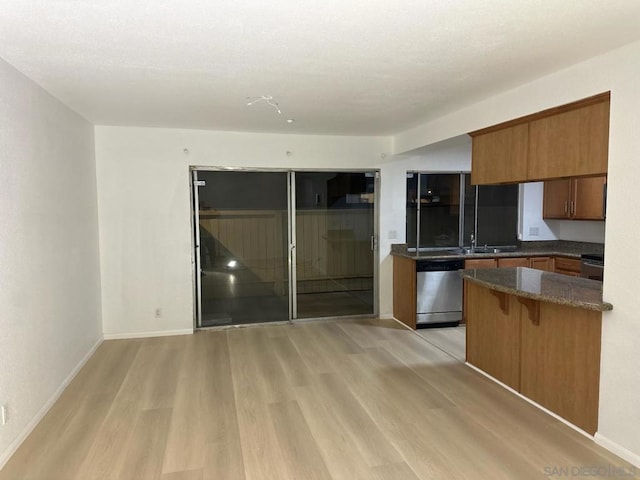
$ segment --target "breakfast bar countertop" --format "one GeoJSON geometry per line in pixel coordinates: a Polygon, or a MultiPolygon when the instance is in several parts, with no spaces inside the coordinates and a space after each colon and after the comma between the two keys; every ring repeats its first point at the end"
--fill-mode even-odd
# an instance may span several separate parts
{"type": "Polygon", "coordinates": [[[463,278],[493,290],[513,295],[541,301],[598,311],[605,311],[612,310],[612,304],[602,300],[602,283],[594,280],[569,276],[523,267],[515,267],[513,268],[475,269],[460,270],[463,278]]]}

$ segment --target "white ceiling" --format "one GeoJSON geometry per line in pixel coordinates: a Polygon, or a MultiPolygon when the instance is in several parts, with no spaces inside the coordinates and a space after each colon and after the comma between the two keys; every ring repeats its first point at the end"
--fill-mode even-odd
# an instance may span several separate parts
{"type": "Polygon", "coordinates": [[[183,0],[0,0],[0,56],[94,124],[178,127],[223,130],[353,135],[378,135],[395,133],[487,96],[640,38],[640,0],[183,0]],[[282,114],[263,102],[248,107],[246,98],[270,94],[279,104],[282,114]],[[293,125],[286,124],[287,118],[297,119],[293,125]]]}

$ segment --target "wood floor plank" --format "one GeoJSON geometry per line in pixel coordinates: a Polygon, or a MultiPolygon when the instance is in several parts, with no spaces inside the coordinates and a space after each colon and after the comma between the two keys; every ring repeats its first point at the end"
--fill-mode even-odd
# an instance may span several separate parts
{"type": "Polygon", "coordinates": [[[369,466],[375,466],[400,462],[404,460],[392,444],[387,439],[370,416],[350,390],[347,384],[334,374],[322,374],[316,384],[317,395],[330,407],[349,435],[352,441],[369,466]]]}
{"type": "Polygon", "coordinates": [[[244,464],[239,435],[238,433],[236,438],[230,438],[229,442],[223,441],[215,443],[207,443],[204,448],[205,465],[202,471],[205,479],[210,479],[217,478],[224,479],[245,480],[245,475],[244,464]]]}
{"type": "Polygon", "coordinates": [[[174,403],[177,386],[177,379],[181,366],[184,353],[184,347],[172,347],[171,344],[157,344],[159,345],[147,347],[156,349],[156,359],[150,371],[145,384],[145,391],[143,395],[142,409],[155,409],[172,408],[174,403]]]}
{"type": "Polygon", "coordinates": [[[452,460],[446,454],[447,448],[431,435],[426,419],[433,408],[426,404],[418,411],[403,407],[402,398],[390,394],[383,375],[371,367],[376,363],[365,355],[355,355],[350,357],[350,363],[342,372],[346,378],[352,391],[391,443],[402,455],[411,468],[420,478],[430,479],[465,478],[462,474],[455,471],[456,467],[448,464],[452,460]]]}
{"type": "Polygon", "coordinates": [[[148,349],[139,348],[137,353],[128,370],[125,378],[113,401],[108,413],[95,435],[95,440],[91,446],[84,461],[77,474],[77,478],[89,478],[98,479],[117,478],[117,472],[126,454],[123,447],[128,441],[132,433],[131,427],[135,422],[142,402],[146,379],[149,369],[153,365],[155,351],[148,349]]]}
{"type": "Polygon", "coordinates": [[[323,401],[314,386],[306,386],[295,389],[298,403],[317,443],[333,480],[369,480],[372,476],[371,469],[353,442],[351,437],[341,423],[332,406],[323,401]]]}
{"type": "Polygon", "coordinates": [[[415,473],[405,462],[401,463],[382,465],[372,468],[370,480],[419,480],[415,473]]]}
{"type": "Polygon", "coordinates": [[[171,417],[171,409],[156,409],[152,410],[144,409],[139,412],[138,418],[133,426],[132,434],[124,447],[126,454],[116,478],[122,479],[155,480],[161,475],[163,462],[171,417]]]}
{"type": "Polygon", "coordinates": [[[466,327],[462,326],[457,327],[439,328],[419,329],[416,333],[432,344],[444,350],[453,356],[461,362],[465,362],[466,327]]]}
{"type": "Polygon", "coordinates": [[[372,326],[368,321],[362,320],[356,321],[343,321],[338,324],[341,329],[360,347],[364,349],[378,347],[380,346],[380,336],[376,334],[372,326]]]}
{"type": "Polygon", "coordinates": [[[184,471],[178,472],[174,472],[163,474],[160,480],[201,480],[217,478],[225,478],[223,477],[204,477],[203,469],[196,470],[184,471]]]}
{"type": "Polygon", "coordinates": [[[205,435],[204,457],[205,461],[203,472],[206,478],[231,478],[241,480],[245,478],[243,457],[238,422],[235,395],[233,385],[230,355],[226,332],[222,331],[201,333],[206,337],[206,355],[203,360],[205,368],[202,392],[202,403],[201,420],[205,435]]]}
{"type": "Polygon", "coordinates": [[[332,480],[317,445],[310,431],[297,402],[291,401],[271,404],[269,407],[271,419],[282,454],[285,467],[288,473],[287,479],[325,480],[332,480]]]}
{"type": "Polygon", "coordinates": [[[257,334],[247,329],[229,331],[228,338],[229,343],[234,395],[236,399],[236,406],[240,439],[242,447],[245,475],[247,480],[258,480],[266,478],[285,479],[287,475],[281,451],[278,447],[277,439],[269,416],[268,401],[271,390],[264,387],[268,379],[263,378],[261,368],[257,363],[261,356],[251,348],[256,342],[250,338],[257,334]]]}
{"type": "Polygon", "coordinates": [[[288,335],[308,369],[314,374],[325,373],[332,373],[341,367],[332,356],[328,356],[322,345],[318,343],[316,337],[306,324],[296,324],[288,331],[288,335]]]}
{"type": "Polygon", "coordinates": [[[181,363],[177,381],[176,392],[172,410],[171,422],[167,442],[162,471],[164,473],[195,470],[204,468],[204,447],[206,435],[202,425],[201,418],[205,409],[210,408],[209,404],[203,406],[201,393],[206,370],[203,360],[207,346],[205,338],[201,335],[193,335],[186,338],[187,346],[181,363]]]}
{"type": "Polygon", "coordinates": [[[311,373],[309,369],[306,365],[302,357],[289,337],[285,335],[275,338],[271,340],[272,347],[289,384],[293,387],[309,385],[311,381],[311,373]]]}

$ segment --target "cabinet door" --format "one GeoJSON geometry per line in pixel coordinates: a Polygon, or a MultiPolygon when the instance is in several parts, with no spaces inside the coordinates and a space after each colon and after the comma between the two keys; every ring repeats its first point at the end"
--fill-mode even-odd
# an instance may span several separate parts
{"type": "Polygon", "coordinates": [[[528,180],[540,180],[552,178],[603,174],[607,173],[609,126],[609,100],[531,121],[529,125],[528,160],[528,180]]]}
{"type": "Polygon", "coordinates": [[[563,179],[563,180],[544,181],[543,206],[543,219],[569,219],[571,210],[571,193],[572,179],[563,179]]]}
{"type": "Polygon", "coordinates": [[[573,210],[572,218],[579,220],[605,220],[605,194],[606,176],[595,177],[577,178],[573,180],[573,210]]]}
{"type": "Polygon", "coordinates": [[[485,258],[483,259],[469,259],[465,260],[465,269],[473,269],[492,268],[497,268],[497,263],[495,258],[485,258]]]}
{"type": "Polygon", "coordinates": [[[597,430],[601,331],[601,313],[544,302],[539,302],[539,324],[533,323],[523,309],[521,319],[521,366],[520,381],[522,394],[566,419],[592,435],[597,430]]]}
{"type": "Polygon", "coordinates": [[[486,184],[509,183],[525,181],[527,176],[528,127],[528,123],[525,123],[474,136],[472,140],[472,163],[471,184],[486,184]]]}
{"type": "Polygon", "coordinates": [[[552,257],[531,257],[530,260],[530,268],[547,271],[554,272],[554,263],[552,257]]]}
{"type": "Polygon", "coordinates": [[[515,258],[498,258],[497,263],[498,261],[498,268],[519,267],[529,267],[530,265],[529,258],[525,257],[519,257],[515,258]]]}

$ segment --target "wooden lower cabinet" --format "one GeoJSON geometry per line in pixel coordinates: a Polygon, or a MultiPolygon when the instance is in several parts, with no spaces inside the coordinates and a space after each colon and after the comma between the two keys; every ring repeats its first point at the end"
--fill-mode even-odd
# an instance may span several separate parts
{"type": "Polygon", "coordinates": [[[495,291],[465,280],[466,287],[467,317],[467,361],[527,397],[591,434],[596,433],[598,418],[599,374],[601,335],[601,312],[571,307],[528,299],[495,291]]]}
{"type": "Polygon", "coordinates": [[[520,308],[513,296],[491,290],[481,287],[474,283],[465,281],[467,298],[466,356],[468,362],[486,372],[495,378],[518,391],[520,383],[520,325],[518,321],[514,321],[512,317],[520,308]]]}
{"type": "Polygon", "coordinates": [[[530,257],[530,268],[547,271],[554,272],[554,261],[552,257],[530,257]]]}
{"type": "Polygon", "coordinates": [[[492,268],[497,268],[497,262],[496,258],[483,258],[481,259],[469,259],[465,260],[465,269],[471,269],[492,268]]]}
{"type": "Polygon", "coordinates": [[[498,261],[498,268],[521,267],[530,267],[530,259],[527,257],[505,257],[503,258],[498,258],[497,263],[498,261]]]}
{"type": "MultiPolygon", "coordinates": [[[[479,259],[469,259],[465,260],[465,269],[474,269],[497,268],[498,266],[498,262],[496,258],[481,258],[479,259]]],[[[467,282],[464,282],[463,287],[463,312],[461,324],[466,324],[467,322],[466,317],[468,309],[467,300],[467,295],[466,291],[467,287],[467,282]]]]}
{"type": "Polygon", "coordinates": [[[554,257],[554,272],[565,275],[579,277],[581,269],[581,262],[580,260],[561,257],[554,257]]]}
{"type": "Polygon", "coordinates": [[[601,330],[601,312],[592,311],[538,301],[540,310],[538,326],[523,316],[521,323],[520,392],[537,403],[556,413],[591,434],[596,433],[599,392],[601,330]]]}
{"type": "Polygon", "coordinates": [[[393,256],[393,314],[396,319],[415,329],[416,325],[416,262],[412,259],[400,256],[393,256]]]}

